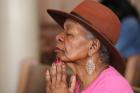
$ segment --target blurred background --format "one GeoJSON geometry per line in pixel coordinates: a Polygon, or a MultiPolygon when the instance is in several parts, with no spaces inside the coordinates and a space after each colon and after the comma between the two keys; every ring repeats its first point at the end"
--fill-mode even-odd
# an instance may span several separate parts
{"type": "MultiPolygon", "coordinates": [[[[55,57],[55,53],[53,51],[55,47],[55,37],[62,29],[50,18],[46,12],[46,9],[55,9],[64,11],[69,12],[78,4],[84,0],[0,0],[0,93],[45,93],[45,68],[50,66],[53,61],[55,57]]],[[[96,0],[102,3],[113,10],[119,17],[122,23],[122,31],[121,36],[116,46],[116,47],[120,52],[125,59],[125,63],[126,67],[124,73],[125,78],[129,81],[136,93],[140,93],[140,72],[139,74],[140,66],[140,38],[135,38],[140,36],[140,31],[139,19],[140,9],[140,0],[116,0],[117,2],[107,2],[110,1],[116,1],[114,0],[96,0]],[[127,3],[130,2],[127,7],[127,3]],[[124,2],[119,2],[120,1],[126,1],[124,2]],[[137,42],[133,44],[136,40],[137,42]],[[132,30],[129,32],[127,31],[132,30]]]]}

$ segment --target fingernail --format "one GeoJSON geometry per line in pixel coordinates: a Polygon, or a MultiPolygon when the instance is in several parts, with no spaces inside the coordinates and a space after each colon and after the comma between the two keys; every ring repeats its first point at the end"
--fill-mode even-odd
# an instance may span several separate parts
{"type": "Polygon", "coordinates": [[[58,61],[60,61],[60,58],[58,56],[58,61]]]}
{"type": "Polygon", "coordinates": [[[60,58],[58,58],[57,62],[59,63],[60,62],[60,58]]]}
{"type": "Polygon", "coordinates": [[[47,68],[47,75],[49,75],[49,70],[47,68]]]}
{"type": "Polygon", "coordinates": [[[62,67],[65,68],[65,64],[62,64],[62,67]]]}
{"type": "Polygon", "coordinates": [[[56,64],[57,63],[53,63],[52,66],[52,68],[54,68],[56,64]]]}
{"type": "Polygon", "coordinates": [[[53,63],[57,64],[56,63],[57,59],[55,59],[53,63]]]}
{"type": "Polygon", "coordinates": [[[59,57],[57,60],[57,64],[61,64],[61,61],[59,57]]]}
{"type": "Polygon", "coordinates": [[[52,67],[54,64],[56,63],[52,63],[52,67]]]}
{"type": "Polygon", "coordinates": [[[55,68],[56,66],[54,63],[52,67],[55,68]]]}
{"type": "Polygon", "coordinates": [[[59,60],[57,64],[61,64],[61,60],[60,62],[59,60]]]}

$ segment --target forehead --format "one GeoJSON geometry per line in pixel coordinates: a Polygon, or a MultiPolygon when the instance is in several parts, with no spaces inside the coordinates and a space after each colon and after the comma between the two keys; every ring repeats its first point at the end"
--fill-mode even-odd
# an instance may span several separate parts
{"type": "Polygon", "coordinates": [[[77,22],[71,19],[67,19],[64,24],[64,28],[72,28],[74,25],[79,24],[77,22]]]}
{"type": "MultiPolygon", "coordinates": [[[[64,29],[67,30],[71,29],[76,29],[81,32],[81,31],[84,32],[85,32],[85,29],[82,25],[75,21],[71,19],[67,19],[64,24],[64,29]]],[[[73,31],[75,30],[71,30],[73,31]]]]}

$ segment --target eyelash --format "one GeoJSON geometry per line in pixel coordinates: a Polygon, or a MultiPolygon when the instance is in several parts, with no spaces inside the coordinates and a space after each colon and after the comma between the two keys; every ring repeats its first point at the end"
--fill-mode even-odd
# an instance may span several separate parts
{"type": "Polygon", "coordinates": [[[71,34],[66,33],[67,36],[71,36],[71,34]]]}
{"type": "Polygon", "coordinates": [[[73,36],[72,34],[66,33],[66,36],[70,37],[74,37],[73,36]]]}
{"type": "Polygon", "coordinates": [[[73,36],[73,35],[66,32],[65,31],[65,35],[68,36],[73,36]]]}

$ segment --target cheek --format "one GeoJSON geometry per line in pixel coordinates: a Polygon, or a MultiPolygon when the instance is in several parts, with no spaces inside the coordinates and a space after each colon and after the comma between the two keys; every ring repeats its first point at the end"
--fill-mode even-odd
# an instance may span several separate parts
{"type": "Polygon", "coordinates": [[[84,42],[76,42],[76,39],[74,43],[74,41],[70,42],[72,43],[66,44],[67,49],[66,47],[67,51],[67,55],[72,61],[84,58],[86,57],[88,53],[88,49],[86,45],[88,44],[84,42]],[[68,46],[67,47],[67,45],[68,45],[68,46]]]}

